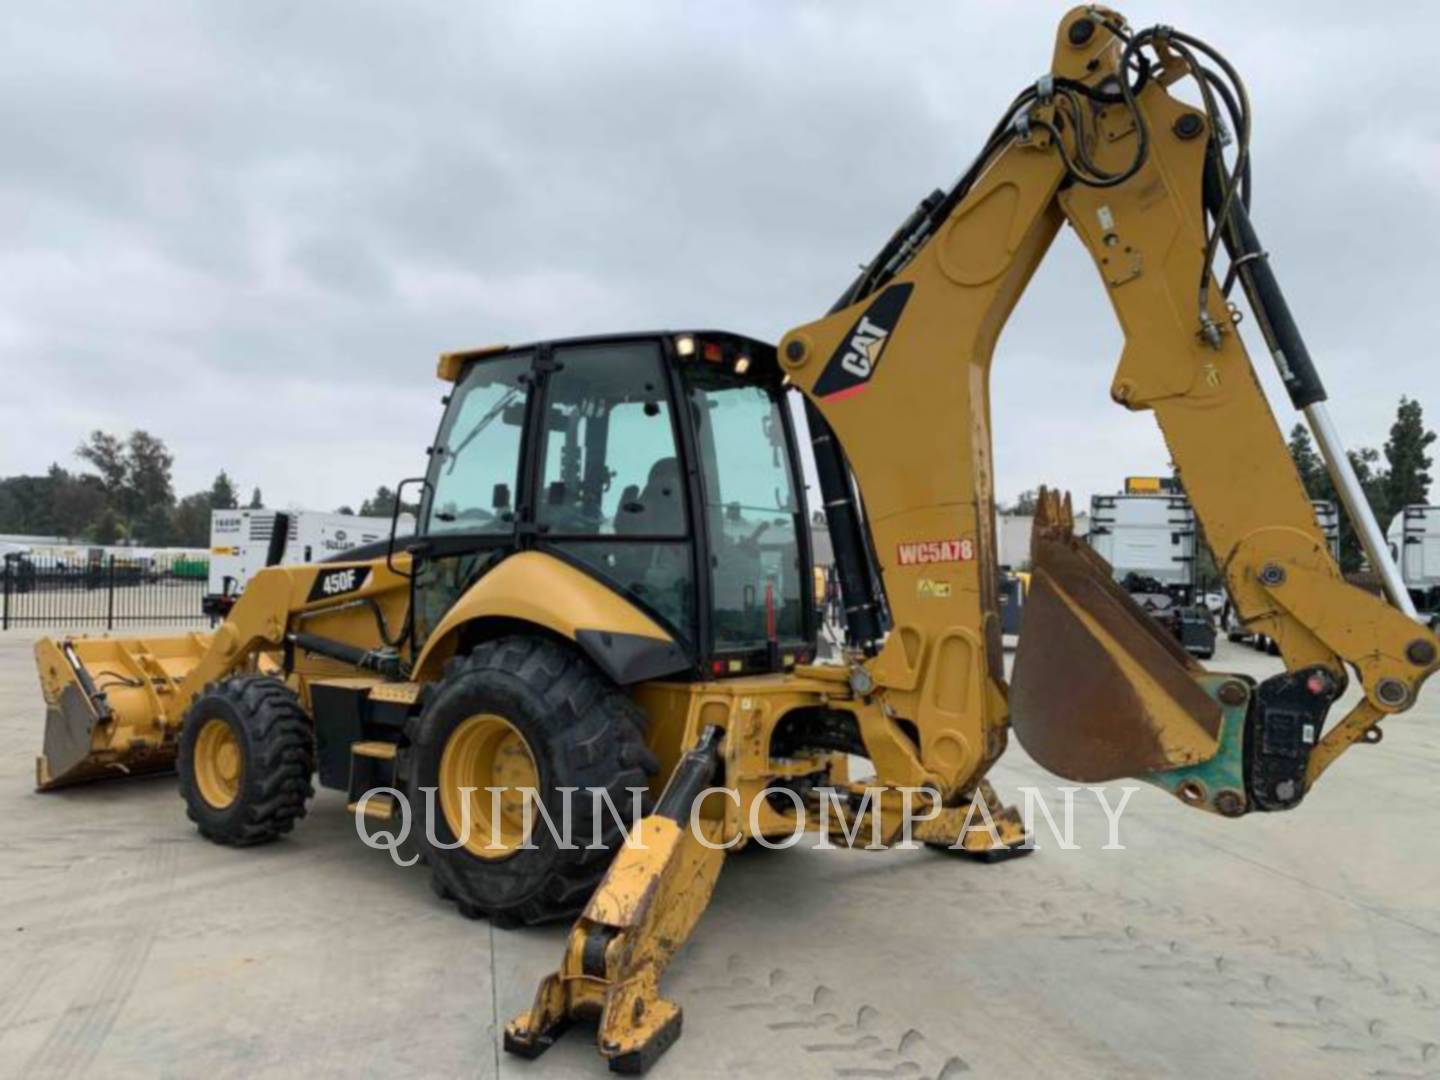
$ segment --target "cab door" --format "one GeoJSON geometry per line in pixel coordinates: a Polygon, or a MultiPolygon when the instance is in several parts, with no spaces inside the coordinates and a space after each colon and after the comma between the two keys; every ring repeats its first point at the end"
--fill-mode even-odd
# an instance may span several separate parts
{"type": "Polygon", "coordinates": [[[534,529],[536,546],[596,576],[670,630],[680,641],[694,644],[696,631],[695,550],[687,483],[661,341],[651,338],[594,341],[554,346],[544,361],[544,389],[536,438],[534,529]]]}

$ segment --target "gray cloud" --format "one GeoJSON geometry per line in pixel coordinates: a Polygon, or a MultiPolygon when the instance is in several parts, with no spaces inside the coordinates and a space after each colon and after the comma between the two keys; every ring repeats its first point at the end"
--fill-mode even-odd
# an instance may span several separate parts
{"type": "MultiPolygon", "coordinates": [[[[253,2],[241,5],[12,4],[0,19],[0,230],[0,474],[66,464],[86,429],[148,427],[172,444],[181,491],[202,488],[221,466],[278,502],[330,508],[418,470],[438,416],[433,357],[448,348],[613,329],[716,324],[771,338],[818,315],[918,197],[961,171],[1013,92],[1047,67],[1059,6],[977,4],[422,4],[253,2]]],[[[1127,7],[1132,23],[1173,22],[1215,42],[1245,74],[1256,107],[1256,215],[1352,441],[1379,444],[1401,391],[1440,411],[1430,295],[1440,275],[1440,113],[1427,86],[1440,8],[1387,5],[1383,21],[1345,4],[1146,4],[1127,7]]],[[[1006,495],[1047,480],[1089,493],[1166,463],[1150,417],[1118,411],[1104,396],[1122,343],[1098,280],[1079,246],[1063,232],[997,349],[994,396],[999,487],[1006,495]]],[[[1286,428],[1294,418],[1262,356],[1261,375],[1286,428]]]]}

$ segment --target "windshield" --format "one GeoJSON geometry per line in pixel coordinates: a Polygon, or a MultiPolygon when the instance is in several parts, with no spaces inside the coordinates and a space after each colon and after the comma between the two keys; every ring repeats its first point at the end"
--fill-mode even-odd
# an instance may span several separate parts
{"type": "Polygon", "coordinates": [[[437,440],[430,469],[431,491],[425,531],[429,533],[506,533],[513,530],[514,502],[526,399],[523,379],[531,369],[530,353],[506,355],[473,363],[454,392],[437,440]]]}
{"type": "Polygon", "coordinates": [[[712,587],[716,649],[760,648],[772,637],[793,642],[804,637],[802,565],[797,529],[799,506],[779,401],[763,387],[741,381],[721,370],[702,365],[689,365],[685,377],[700,452],[706,521],[712,549],[712,587]]]}

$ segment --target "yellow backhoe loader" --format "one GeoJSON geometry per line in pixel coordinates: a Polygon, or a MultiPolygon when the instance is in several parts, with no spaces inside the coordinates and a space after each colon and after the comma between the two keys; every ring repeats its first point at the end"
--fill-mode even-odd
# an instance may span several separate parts
{"type": "Polygon", "coordinates": [[[1219,819],[1293,808],[1349,745],[1380,740],[1379,722],[1410,707],[1437,664],[1437,637],[1418,624],[1327,412],[1323,389],[1248,216],[1250,105],[1234,69],[1207,44],[1168,26],[1136,31],[1106,8],[1076,7],[1060,23],[1052,70],[1013,100],[964,176],[921,202],[825,317],[788,332],[777,348],[733,334],[698,330],[546,342],[444,355],[438,373],[452,387],[418,495],[420,529],[403,547],[260,572],[213,635],[41,641],[36,654],[48,712],[39,788],[173,766],[201,834],[237,846],[276,838],[304,814],[314,776],[377,819],[407,813],[437,891],[467,914],[513,924],[577,916],[559,966],[504,1035],[507,1051],[535,1056],[576,1018],[595,1022],[599,1049],[617,1071],[641,1071],[679,1035],[681,1009],[659,995],[660,976],[703,912],[729,846],[789,832],[825,792],[844,791],[863,834],[893,835],[916,788],[938,800],[915,838],[985,858],[1023,849],[1023,826],[984,779],[1013,731],[1042,766],[1078,782],[1140,777],[1219,819]],[[1126,336],[1110,397],[1157,418],[1244,624],[1278,643],[1285,670],[1261,681],[1202,669],[1113,584],[1107,565],[1072,535],[1068,498],[1041,495],[1024,632],[1008,686],[1001,665],[988,387],[992,348],[1014,303],[1065,222],[1090,252],[1126,336]],[[1236,328],[1238,283],[1295,406],[1305,413],[1390,600],[1347,586],[1332,559],[1236,328]],[[843,594],[847,641],[841,662],[819,665],[806,499],[787,393],[801,396],[843,594]],[[575,788],[598,796],[572,802],[576,827],[599,842],[565,845],[531,811],[559,817],[575,788]],[[1364,692],[1349,713],[1327,725],[1327,711],[1352,678],[1364,692]],[[852,753],[874,765],[870,789],[846,773],[852,753]],[[605,800],[639,808],[633,820],[604,813],[605,800]],[[977,804],[995,827],[965,828],[977,804]],[[1183,79],[1201,105],[1171,95],[1183,79]]]}

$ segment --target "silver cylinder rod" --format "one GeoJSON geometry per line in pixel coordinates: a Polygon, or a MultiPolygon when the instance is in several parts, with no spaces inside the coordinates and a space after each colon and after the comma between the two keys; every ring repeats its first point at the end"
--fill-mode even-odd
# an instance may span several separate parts
{"type": "Polygon", "coordinates": [[[1306,406],[1303,410],[1326,464],[1331,479],[1371,566],[1380,575],[1387,593],[1396,607],[1411,618],[1418,620],[1417,612],[1348,455],[1324,401],[1318,401],[1306,406]]]}

